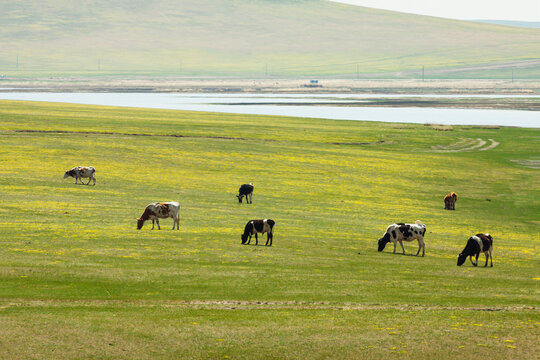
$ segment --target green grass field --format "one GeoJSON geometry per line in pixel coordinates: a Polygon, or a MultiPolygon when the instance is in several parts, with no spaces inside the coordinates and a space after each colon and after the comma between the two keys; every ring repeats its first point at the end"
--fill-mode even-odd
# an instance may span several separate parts
{"type": "MultiPolygon", "coordinates": [[[[7,101],[0,102],[0,359],[88,358],[321,359],[381,358],[430,359],[482,358],[499,359],[531,359],[537,356],[540,321],[539,303],[540,179],[538,170],[540,129],[424,126],[420,125],[273,117],[7,101]],[[427,224],[426,257],[394,255],[389,247],[379,254],[376,242],[390,223],[419,220],[427,224]],[[494,236],[494,268],[456,267],[456,258],[471,235],[487,231],[494,236]],[[181,230],[171,231],[172,220],[161,220],[162,230],[136,229],[136,220],[149,202],[176,200],[181,204],[181,230]],[[276,221],[274,246],[242,246],[239,239],[247,220],[270,217],[276,221]],[[76,165],[96,166],[97,186],[75,185],[73,179],[63,179],[64,171],[76,165]],[[441,152],[431,148],[464,149],[468,140],[494,140],[500,145],[484,151],[441,152]],[[252,205],[238,204],[235,195],[240,184],[252,181],[255,187],[252,205]],[[443,211],[443,196],[452,190],[460,194],[455,211],[443,211]]],[[[416,253],[416,243],[404,245],[408,255],[416,253]]]]}
{"type": "Polygon", "coordinates": [[[68,76],[106,77],[111,76],[129,77],[135,75],[164,76],[229,76],[254,78],[271,77],[338,77],[349,78],[377,76],[395,78],[421,78],[421,68],[425,66],[427,78],[483,78],[510,79],[513,68],[517,79],[540,79],[540,29],[504,26],[415,15],[349,5],[323,0],[226,0],[100,0],[72,2],[63,0],[0,1],[0,73],[12,78],[22,77],[61,78],[68,76]],[[452,72],[435,72],[435,70],[448,70],[452,72]]]}

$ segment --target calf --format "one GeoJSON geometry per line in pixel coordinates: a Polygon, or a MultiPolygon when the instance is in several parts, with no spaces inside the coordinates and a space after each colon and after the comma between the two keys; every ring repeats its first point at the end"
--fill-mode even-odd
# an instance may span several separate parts
{"type": "Polygon", "coordinates": [[[137,219],[137,229],[139,230],[143,227],[145,220],[152,220],[152,231],[154,228],[154,220],[156,223],[160,231],[159,218],[173,218],[173,225],[172,229],[175,230],[175,225],[178,230],[180,217],[179,212],[179,202],[157,202],[147,205],[141,217],[137,219]]]}
{"type": "Polygon", "coordinates": [[[239,193],[237,196],[239,203],[242,203],[242,199],[245,195],[246,199],[246,203],[252,203],[252,198],[254,187],[252,183],[248,183],[250,184],[245,184],[241,185],[239,189],[239,193]]]}
{"type": "Polygon", "coordinates": [[[256,241],[256,245],[258,245],[258,241],[257,234],[260,233],[262,234],[267,233],[267,241],[265,245],[272,246],[273,237],[273,233],[275,222],[270,219],[265,219],[261,220],[251,220],[247,223],[245,227],[244,234],[241,236],[242,244],[250,244],[251,239],[252,235],[255,235],[256,241]]]}
{"type": "Polygon", "coordinates": [[[444,198],[444,209],[453,210],[455,210],[455,204],[457,201],[457,195],[455,192],[451,192],[451,193],[446,195],[444,198]]]}
{"type": "Polygon", "coordinates": [[[388,226],[385,233],[382,238],[378,239],[378,250],[379,252],[383,251],[388,242],[392,241],[394,245],[394,254],[396,251],[397,242],[399,242],[405,255],[405,252],[402,241],[413,241],[414,239],[418,240],[419,248],[416,254],[417,257],[422,249],[422,258],[425,254],[425,248],[424,237],[426,230],[426,226],[420,221],[416,219],[415,224],[409,224],[399,223],[388,226]]]}
{"type": "Polygon", "coordinates": [[[460,266],[464,263],[467,257],[470,256],[470,260],[474,267],[478,265],[478,258],[481,252],[485,253],[486,261],[484,267],[487,267],[488,259],[491,259],[491,267],[493,267],[492,257],[493,241],[492,236],[488,234],[479,233],[469,238],[465,247],[462,252],[458,256],[457,265],[460,266]],[[474,254],[476,258],[476,263],[474,263],[472,259],[474,254]]]}
{"type": "Polygon", "coordinates": [[[79,179],[82,185],[83,183],[82,178],[89,178],[88,183],[85,185],[89,185],[90,181],[93,180],[93,185],[97,184],[96,183],[95,172],[95,168],[90,166],[88,167],[78,166],[76,167],[75,167],[70,170],[66,170],[64,175],[64,179],[68,177],[72,177],[76,179],[75,184],[77,184],[79,179]]]}

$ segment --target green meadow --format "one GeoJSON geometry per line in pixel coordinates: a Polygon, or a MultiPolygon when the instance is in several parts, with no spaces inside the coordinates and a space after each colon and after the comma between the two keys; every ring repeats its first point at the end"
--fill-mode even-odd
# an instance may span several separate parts
{"type": "Polygon", "coordinates": [[[343,4],[325,0],[140,0],[97,0],[77,2],[61,0],[0,1],[0,73],[10,78],[120,77],[143,76],[220,77],[269,78],[282,77],[398,78],[420,79],[425,66],[426,78],[511,79],[513,69],[515,79],[540,79],[540,29],[505,26],[416,15],[343,4]]]}
{"type": "Polygon", "coordinates": [[[540,129],[458,126],[449,127],[354,121],[344,121],[9,101],[0,101],[0,359],[82,358],[105,359],[195,358],[200,359],[372,359],[457,359],[461,358],[530,359],[538,356],[540,263],[538,254],[540,242],[540,129]],[[427,225],[425,257],[415,257],[417,243],[405,243],[406,256],[392,253],[392,245],[377,253],[377,241],[390,223],[422,221],[427,225]],[[494,267],[456,266],[456,260],[469,236],[486,231],[494,237],[494,267]],[[151,223],[136,231],[136,220],[149,202],[180,201],[180,231],[172,230],[172,219],[161,220],[161,230],[150,230],[151,223]],[[276,222],[273,247],[241,245],[240,236],[248,219],[273,218],[276,222]],[[79,164],[96,167],[97,186],[75,185],[73,178],[63,179],[64,171],[79,164]],[[240,183],[254,182],[253,204],[239,204],[235,196],[240,183]],[[443,210],[443,196],[453,190],[459,195],[455,211],[443,210]]]}

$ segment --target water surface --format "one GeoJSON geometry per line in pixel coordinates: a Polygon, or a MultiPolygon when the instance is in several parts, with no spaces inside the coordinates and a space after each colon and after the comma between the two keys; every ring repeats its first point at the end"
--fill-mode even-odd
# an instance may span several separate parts
{"type": "Polygon", "coordinates": [[[361,99],[380,98],[490,98],[538,98],[538,95],[393,95],[367,94],[225,94],[191,93],[187,94],[169,93],[60,93],[38,92],[0,92],[0,99],[57,102],[100,105],[215,112],[319,118],[342,120],[357,120],[423,124],[427,123],[451,125],[489,125],[540,128],[540,112],[517,110],[455,109],[439,108],[391,107],[328,106],[310,105],[321,101],[339,103],[356,102],[361,99]],[[295,103],[295,105],[283,105],[263,104],[276,102],[285,103],[295,103]]]}

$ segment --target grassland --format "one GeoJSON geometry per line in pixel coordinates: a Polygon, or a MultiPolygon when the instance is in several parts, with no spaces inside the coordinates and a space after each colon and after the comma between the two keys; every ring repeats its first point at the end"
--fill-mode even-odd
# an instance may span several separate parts
{"type": "Polygon", "coordinates": [[[512,27],[413,15],[335,3],[321,0],[249,0],[162,0],[158,2],[150,0],[101,0],[73,2],[57,0],[25,0],[0,3],[0,37],[2,49],[0,53],[0,74],[16,77],[111,76],[149,75],[158,76],[217,76],[270,77],[328,76],[350,78],[375,76],[419,79],[423,65],[429,78],[486,78],[509,79],[513,69],[517,79],[540,79],[540,29],[512,27]]]}
{"type": "MultiPolygon", "coordinates": [[[[540,130],[516,128],[438,127],[417,125],[254,116],[7,101],[0,101],[0,359],[78,358],[180,358],[343,359],[358,358],[451,359],[477,357],[525,359],[538,355],[539,311],[540,178],[537,167],[524,165],[538,164],[540,130]],[[389,223],[419,219],[427,223],[425,258],[376,252],[376,241],[389,223]],[[456,257],[471,234],[487,231],[494,236],[494,268],[456,267],[456,257]],[[171,231],[172,221],[162,221],[162,231],[135,230],[136,220],[148,202],[174,200],[181,202],[181,231],[171,231]],[[240,245],[240,234],[247,219],[272,218],[277,222],[273,247],[240,245]],[[500,145],[487,151],[437,152],[431,148],[479,138],[496,140],[500,145]],[[96,166],[98,186],[73,185],[73,180],[62,180],[63,171],[75,165],[96,166]],[[234,196],[240,183],[254,181],[253,205],[239,204],[234,196]],[[442,197],[451,190],[460,194],[455,211],[443,211],[442,197]]],[[[407,244],[408,255],[417,249],[415,244],[407,244]]]]}

